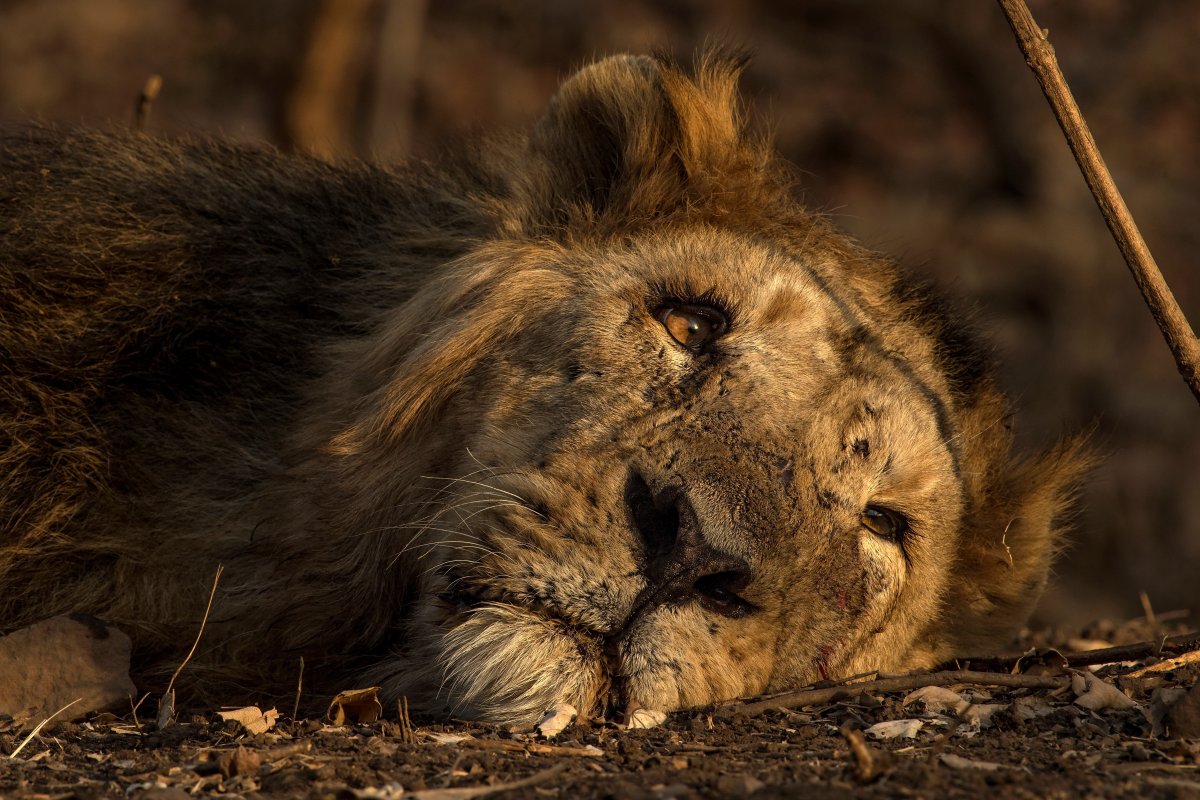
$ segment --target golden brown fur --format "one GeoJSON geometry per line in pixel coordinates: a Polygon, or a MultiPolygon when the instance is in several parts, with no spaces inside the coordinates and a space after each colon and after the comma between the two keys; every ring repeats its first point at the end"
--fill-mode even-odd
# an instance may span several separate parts
{"type": "Polygon", "coordinates": [[[130,631],[146,678],[174,665],[193,634],[217,563],[227,567],[194,676],[230,699],[243,690],[287,691],[301,654],[326,689],[371,680],[425,710],[496,719],[528,719],[561,700],[594,710],[613,700],[670,710],[867,670],[919,667],[1003,641],[1025,620],[1043,586],[1081,459],[1070,445],[1024,461],[1012,457],[1007,405],[960,320],[883,258],[859,248],[794,200],[787,167],[745,134],[736,110],[736,64],[710,56],[692,76],[652,58],[614,57],[582,70],[565,84],[530,137],[437,167],[332,166],[250,147],[32,128],[6,133],[0,151],[0,624],[10,629],[62,611],[90,611],[130,631]],[[699,352],[679,345],[662,322],[664,310],[697,307],[728,316],[728,330],[699,352]],[[882,510],[909,523],[905,535],[881,536],[863,521],[882,510]]]}

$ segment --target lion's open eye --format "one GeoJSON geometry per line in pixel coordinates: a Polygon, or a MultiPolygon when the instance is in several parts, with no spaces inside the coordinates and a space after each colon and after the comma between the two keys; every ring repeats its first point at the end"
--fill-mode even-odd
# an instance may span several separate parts
{"type": "Polygon", "coordinates": [[[717,309],[708,306],[686,305],[668,305],[658,311],[657,318],[674,340],[684,347],[697,351],[724,333],[728,324],[725,315],[717,309]]]}
{"type": "Polygon", "coordinates": [[[903,538],[908,528],[908,520],[901,514],[893,510],[879,506],[867,506],[861,516],[861,524],[877,536],[889,541],[900,542],[903,538]]]}

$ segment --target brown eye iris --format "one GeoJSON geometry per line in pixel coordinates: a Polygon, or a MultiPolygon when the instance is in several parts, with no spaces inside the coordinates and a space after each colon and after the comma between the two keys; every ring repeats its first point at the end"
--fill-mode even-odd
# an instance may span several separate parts
{"type": "Polygon", "coordinates": [[[889,541],[898,542],[902,540],[908,528],[908,521],[901,513],[879,506],[867,506],[860,518],[862,525],[878,537],[889,541]]]}
{"type": "Polygon", "coordinates": [[[676,305],[662,308],[658,313],[658,319],[673,339],[681,345],[692,350],[699,350],[726,331],[727,323],[724,315],[715,309],[709,307],[686,305],[676,305]]]}

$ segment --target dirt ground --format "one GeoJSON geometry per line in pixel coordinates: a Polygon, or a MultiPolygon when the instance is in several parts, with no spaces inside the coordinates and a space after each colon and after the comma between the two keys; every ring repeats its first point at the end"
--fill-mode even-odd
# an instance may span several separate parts
{"type": "MultiPolygon", "coordinates": [[[[1122,691],[1091,705],[1081,688],[1087,668],[1073,670],[1076,685],[1057,688],[992,688],[967,684],[947,689],[883,692],[846,689],[846,698],[787,709],[787,697],[774,697],[763,711],[740,704],[672,714],[661,727],[633,731],[603,720],[580,721],[554,737],[471,723],[418,720],[406,727],[394,708],[375,723],[334,725],[319,719],[280,719],[270,731],[254,735],[212,713],[182,713],[177,724],[160,731],[153,722],[153,703],[143,704],[140,718],[104,714],[80,723],[53,724],[31,739],[13,729],[0,733],[0,754],[22,748],[15,758],[0,756],[0,796],[30,798],[183,798],[197,796],[463,800],[484,796],[590,798],[974,797],[994,793],[1016,798],[1117,797],[1162,798],[1200,797],[1200,659],[1194,651],[1171,660],[1151,657],[1096,668],[1094,674],[1122,691]]],[[[1022,646],[1057,647],[1060,651],[1162,638],[1163,631],[1140,620],[1120,626],[1101,624],[1076,632],[1058,631],[1027,637],[1022,646]]],[[[1027,672],[1067,683],[1052,651],[1027,672]]]]}

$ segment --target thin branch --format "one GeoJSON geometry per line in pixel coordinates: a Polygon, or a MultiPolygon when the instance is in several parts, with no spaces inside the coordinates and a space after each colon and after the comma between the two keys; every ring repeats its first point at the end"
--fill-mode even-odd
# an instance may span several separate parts
{"type": "Polygon", "coordinates": [[[191,648],[169,681],[166,693],[172,692],[174,683],[186,665],[194,654],[203,634],[223,569],[223,565],[218,565],[214,575],[214,579],[204,614],[198,631],[191,648]]]}
{"type": "Polygon", "coordinates": [[[137,711],[145,700],[150,697],[150,692],[148,692],[143,694],[141,698],[135,703],[134,702],[131,695],[129,695],[129,699],[131,707],[131,714],[134,726],[140,730],[140,723],[137,715],[137,711]]]}
{"type": "Polygon", "coordinates": [[[198,631],[191,648],[171,678],[159,704],[156,722],[158,729],[163,729],[173,724],[175,716],[175,697],[173,689],[174,683],[195,652],[204,632],[208,618],[223,569],[223,565],[219,564],[215,572],[213,583],[203,617],[198,631]]]}
{"type": "MultiPolygon", "coordinates": [[[[1153,641],[1136,643],[1085,651],[1061,653],[1053,651],[1055,663],[1065,668],[1078,668],[1138,660],[1150,657],[1169,658],[1200,650],[1200,631],[1153,641]]],[[[1040,654],[1036,653],[1017,656],[956,659],[941,666],[946,669],[963,669],[1004,672],[1016,669],[1022,664],[1038,660],[1040,654]]]]}
{"type": "MultiPolygon", "coordinates": [[[[1012,673],[1024,661],[1037,661],[1039,653],[1012,657],[958,659],[933,672],[904,675],[854,682],[840,682],[835,685],[799,690],[754,701],[729,703],[718,709],[717,714],[726,717],[739,713],[752,715],[773,709],[790,709],[825,704],[856,697],[865,692],[878,693],[904,691],[930,686],[948,686],[960,684],[1014,688],[1062,688],[1070,684],[1070,676],[1012,673]]],[[[1150,657],[1175,657],[1200,650],[1200,631],[1150,642],[1122,645],[1090,651],[1060,653],[1056,651],[1043,651],[1042,655],[1053,655],[1051,665],[1059,669],[1070,669],[1135,660],[1150,657]]]]}
{"type": "Polygon", "coordinates": [[[718,715],[726,717],[739,713],[753,715],[772,709],[789,709],[826,704],[859,696],[864,692],[877,693],[904,691],[930,686],[949,686],[961,684],[1015,688],[1057,689],[1070,685],[1070,676],[1029,675],[983,672],[964,670],[947,671],[897,676],[832,687],[801,690],[755,702],[729,704],[717,710],[718,715]]]}
{"type": "Polygon", "coordinates": [[[297,719],[302,690],[302,685],[305,662],[303,656],[300,656],[299,663],[299,671],[292,717],[293,722],[297,719]]]}
{"type": "Polygon", "coordinates": [[[428,789],[416,790],[411,795],[405,794],[413,800],[472,800],[489,796],[494,794],[532,787],[556,777],[568,768],[569,764],[564,762],[522,779],[509,782],[475,786],[428,789]]]}
{"type": "Polygon", "coordinates": [[[1169,288],[1133,219],[1108,170],[1059,66],[1047,32],[1038,27],[1024,0],[998,0],[1029,66],[1034,73],[1054,113],[1097,204],[1150,310],[1175,358],[1178,370],[1196,398],[1200,403],[1200,343],[1169,288]]]}

